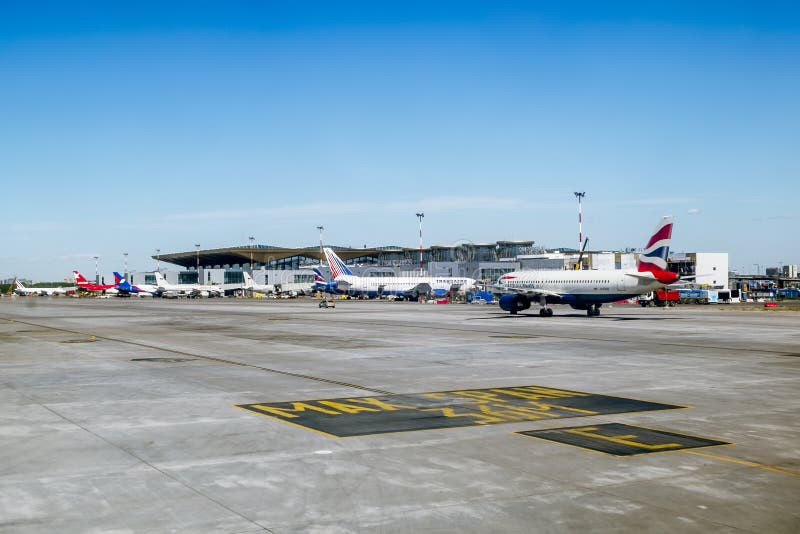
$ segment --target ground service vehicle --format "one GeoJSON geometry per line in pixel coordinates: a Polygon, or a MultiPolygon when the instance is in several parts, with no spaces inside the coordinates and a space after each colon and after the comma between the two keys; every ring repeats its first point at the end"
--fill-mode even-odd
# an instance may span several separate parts
{"type": "Polygon", "coordinates": [[[640,296],[637,302],[643,307],[653,306],[664,307],[673,306],[677,305],[680,300],[680,293],[676,290],[659,289],[644,295],[640,296]]]}

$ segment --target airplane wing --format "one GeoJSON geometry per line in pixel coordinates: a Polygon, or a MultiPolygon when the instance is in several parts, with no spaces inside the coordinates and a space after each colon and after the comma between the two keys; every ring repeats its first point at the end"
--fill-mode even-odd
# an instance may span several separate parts
{"type": "Polygon", "coordinates": [[[414,294],[427,294],[431,292],[432,288],[430,284],[426,283],[420,283],[415,286],[407,291],[407,293],[414,294]]]}
{"type": "Polygon", "coordinates": [[[351,284],[347,281],[343,279],[339,280],[336,280],[337,286],[341,289],[345,289],[345,290],[351,287],[351,284]]]}

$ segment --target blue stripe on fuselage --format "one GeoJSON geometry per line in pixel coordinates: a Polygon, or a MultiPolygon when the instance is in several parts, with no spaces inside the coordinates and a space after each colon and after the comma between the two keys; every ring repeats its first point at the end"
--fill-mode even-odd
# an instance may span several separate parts
{"type": "MultiPolygon", "coordinates": [[[[609,303],[627,299],[638,296],[638,294],[565,294],[555,297],[547,296],[546,299],[548,304],[588,304],[609,303]]],[[[534,298],[531,300],[535,301],[538,299],[534,298]]]]}

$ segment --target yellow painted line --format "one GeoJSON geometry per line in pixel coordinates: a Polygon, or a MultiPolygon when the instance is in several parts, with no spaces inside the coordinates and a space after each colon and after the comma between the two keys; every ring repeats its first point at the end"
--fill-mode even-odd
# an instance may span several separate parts
{"type": "Polygon", "coordinates": [[[232,407],[240,409],[249,413],[254,413],[261,416],[266,417],[272,420],[283,422],[298,428],[311,431],[328,437],[337,439],[341,439],[341,437],[336,435],[327,433],[323,431],[310,427],[306,426],[284,419],[258,411],[245,408],[241,406],[235,405],[231,405],[232,407]]]}
{"type": "Polygon", "coordinates": [[[678,452],[682,452],[687,454],[691,454],[707,458],[729,462],[750,467],[754,467],[782,474],[800,478],[800,472],[794,471],[788,468],[784,468],[760,463],[751,461],[716,455],[689,450],[675,451],[678,452]]]}

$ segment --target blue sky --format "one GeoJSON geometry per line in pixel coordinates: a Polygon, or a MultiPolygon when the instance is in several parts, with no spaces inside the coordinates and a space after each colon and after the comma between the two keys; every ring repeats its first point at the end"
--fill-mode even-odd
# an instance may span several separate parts
{"type": "Polygon", "coordinates": [[[575,246],[578,238],[574,191],[586,191],[583,228],[593,250],[642,246],[661,215],[676,215],[673,251],[729,252],[731,268],[754,270],[753,264],[800,263],[798,196],[800,192],[800,10],[791,3],[747,2],[403,2],[137,2],[133,3],[3,2],[0,20],[0,172],[3,194],[0,278],[16,275],[41,280],[62,279],[75,268],[93,273],[95,255],[100,255],[103,274],[122,269],[123,252],[128,252],[131,270],[153,269],[155,248],[164,252],[247,244],[251,234],[261,243],[304,247],[318,242],[317,225],[325,225],[325,242],[338,245],[417,245],[417,211],[424,210],[426,244],[530,238],[545,246],[575,246]]]}

